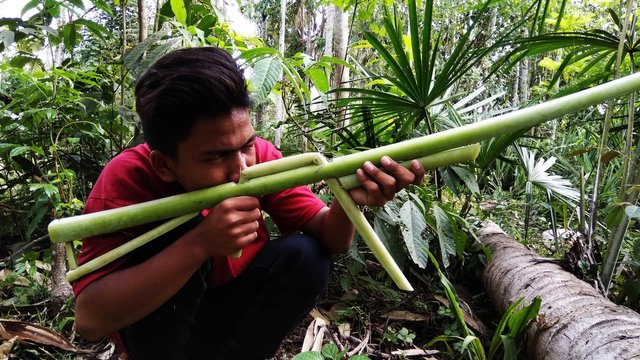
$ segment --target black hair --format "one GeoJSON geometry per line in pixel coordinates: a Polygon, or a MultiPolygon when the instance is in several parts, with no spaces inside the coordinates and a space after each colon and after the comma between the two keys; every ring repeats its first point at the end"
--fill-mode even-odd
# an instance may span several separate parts
{"type": "Polygon", "coordinates": [[[234,108],[250,108],[251,100],[243,74],[233,57],[223,49],[212,47],[180,49],[167,54],[154,63],[138,81],[135,91],[137,112],[140,117],[145,139],[151,149],[158,150],[168,156],[176,158],[178,144],[187,138],[196,122],[203,119],[214,119],[222,115],[229,115],[234,108]]]}

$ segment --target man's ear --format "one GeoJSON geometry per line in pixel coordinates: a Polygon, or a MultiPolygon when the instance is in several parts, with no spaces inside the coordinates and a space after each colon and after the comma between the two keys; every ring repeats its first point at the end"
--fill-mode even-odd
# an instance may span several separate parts
{"type": "Polygon", "coordinates": [[[155,172],[163,181],[168,182],[173,182],[177,180],[175,172],[173,171],[174,161],[169,157],[156,150],[152,150],[150,153],[150,159],[151,165],[155,172]]]}

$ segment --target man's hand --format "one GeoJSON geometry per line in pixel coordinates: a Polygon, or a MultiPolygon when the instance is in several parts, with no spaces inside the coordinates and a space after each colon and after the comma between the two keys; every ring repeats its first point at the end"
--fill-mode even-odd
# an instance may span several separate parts
{"type": "Polygon", "coordinates": [[[235,253],[248,245],[257,238],[257,232],[259,225],[258,219],[262,216],[259,207],[259,201],[256,197],[240,196],[224,200],[211,209],[209,213],[204,220],[198,227],[199,236],[202,240],[203,251],[209,256],[216,255],[229,255],[235,253]]]}
{"type": "Polygon", "coordinates": [[[355,203],[359,205],[374,206],[382,206],[387,202],[393,199],[396,193],[411,184],[420,185],[424,178],[425,171],[423,167],[417,160],[413,160],[409,169],[405,168],[386,156],[381,159],[382,169],[375,166],[370,162],[366,162],[362,167],[356,171],[356,175],[363,187],[350,190],[349,192],[355,203]]]}

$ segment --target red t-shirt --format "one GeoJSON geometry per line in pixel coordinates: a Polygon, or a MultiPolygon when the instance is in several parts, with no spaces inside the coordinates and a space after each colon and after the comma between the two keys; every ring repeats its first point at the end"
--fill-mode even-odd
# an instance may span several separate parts
{"type": "MultiPolygon", "coordinates": [[[[177,183],[168,183],[159,178],[151,167],[149,159],[150,148],[145,143],[124,151],[109,162],[100,175],[85,204],[84,213],[90,213],[139,203],[178,194],[183,192],[177,183]]],[[[297,230],[325,206],[307,187],[301,186],[262,197],[260,201],[261,210],[267,211],[284,236],[297,230]]],[[[217,257],[212,258],[212,286],[218,286],[236,277],[243,272],[269,239],[269,234],[264,220],[260,219],[258,239],[244,249],[241,258],[217,257]]],[[[158,225],[157,224],[139,226],[109,234],[83,239],[82,249],[77,262],[82,264],[126,242],[158,225]]],[[[72,286],[76,296],[90,283],[124,266],[129,257],[125,256],[75,281],[72,286]]],[[[256,164],[282,158],[281,154],[271,143],[257,137],[255,144],[256,164]]]]}

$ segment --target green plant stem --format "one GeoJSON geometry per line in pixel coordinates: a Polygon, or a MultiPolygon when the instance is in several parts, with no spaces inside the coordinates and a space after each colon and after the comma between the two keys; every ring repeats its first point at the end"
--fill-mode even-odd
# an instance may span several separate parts
{"type": "MultiPolygon", "coordinates": [[[[628,186],[635,173],[635,168],[639,157],[634,157],[634,163],[630,164],[632,152],[633,138],[635,115],[634,106],[635,108],[635,94],[633,93],[629,95],[628,106],[628,124],[625,136],[625,141],[624,162],[622,176],[622,180],[619,192],[619,198],[623,199],[628,186]]],[[[630,68],[630,72],[634,73],[633,57],[631,57],[630,68]]]]}
{"type": "MultiPolygon", "coordinates": [[[[613,113],[614,102],[610,101],[607,107],[602,132],[601,141],[598,154],[596,170],[594,181],[592,199],[590,209],[590,224],[588,234],[588,252],[591,253],[596,234],[598,204],[599,200],[600,185],[604,165],[602,160],[605,154],[608,150],[607,146],[613,113]]],[[[624,50],[624,45],[629,24],[630,14],[631,13],[633,0],[628,0],[624,23],[619,36],[619,40],[613,76],[615,80],[618,76],[624,50]]]]}
{"type": "MultiPolygon", "coordinates": [[[[615,231],[609,243],[606,255],[606,259],[603,263],[601,274],[601,280],[605,293],[608,292],[620,252],[625,235],[626,235],[630,219],[625,210],[622,218],[615,231]]],[[[629,194],[623,199],[634,205],[638,199],[638,192],[634,187],[629,194]]],[[[631,180],[631,184],[638,184],[640,181],[640,172],[637,172],[637,166],[634,166],[635,174],[635,178],[631,180]]],[[[636,149],[638,153],[640,149],[636,149]]]]}
{"type": "MultiPolygon", "coordinates": [[[[74,269],[67,272],[67,280],[70,282],[78,279],[102,267],[127,254],[143,245],[181,225],[198,215],[198,212],[189,214],[174,218],[155,228],[96,258],[74,269]]],[[[67,248],[67,256],[69,252],[67,248]]]]}
{"type": "Polygon", "coordinates": [[[581,234],[585,234],[586,229],[585,228],[586,221],[585,216],[586,212],[585,205],[585,180],[584,167],[580,167],[580,202],[579,217],[580,215],[579,223],[580,223],[579,227],[581,234]]]}
{"type": "Polygon", "coordinates": [[[337,179],[325,179],[325,181],[360,235],[378,261],[399,288],[406,291],[413,291],[413,288],[381,241],[376,233],[364,215],[358,208],[347,191],[341,185],[337,179]]]}
{"type": "MultiPolygon", "coordinates": [[[[315,182],[329,177],[323,174],[333,173],[338,177],[346,173],[331,171],[332,162],[327,164],[296,167],[278,173],[261,176],[239,184],[228,183],[209,188],[143,203],[95,213],[55,220],[50,223],[49,232],[54,243],[76,240],[91,236],[107,233],[138,225],[170,218],[198,211],[211,207],[225,199],[238,196],[260,196],[297,186],[315,182]]],[[[436,155],[418,158],[424,162],[426,166],[441,166],[474,159],[478,155],[479,145],[474,145],[458,149],[454,149],[443,155],[436,155]]],[[[355,187],[353,181],[346,179],[347,184],[346,189],[355,187]]],[[[280,160],[276,160],[265,164],[277,164],[280,160]]],[[[371,161],[378,162],[379,159],[372,158],[371,161]]],[[[356,172],[354,168],[350,173],[356,172]]]]}
{"type": "MultiPolygon", "coordinates": [[[[338,179],[325,179],[328,185],[350,220],[376,258],[400,289],[407,291],[413,291],[412,286],[402,272],[371,226],[338,179]]],[[[175,218],[85,264],[79,267],[75,266],[69,266],[74,270],[67,272],[67,280],[71,282],[101,267],[134,250],[189,220],[199,213],[194,213],[175,218]]],[[[241,178],[241,182],[245,182],[252,178],[271,175],[278,172],[287,171],[310,164],[326,164],[327,160],[319,153],[309,153],[287,158],[285,162],[273,167],[263,166],[256,166],[257,170],[247,171],[252,168],[245,170],[245,176],[241,178]]],[[[238,259],[241,255],[242,250],[230,256],[238,259]]],[[[477,151],[471,147],[471,151],[477,155],[477,151]]],[[[470,151],[459,151],[463,154],[470,151]]],[[[68,257],[71,252],[67,249],[68,257]]],[[[442,156],[436,157],[436,161],[442,156]]],[[[69,261],[74,260],[72,256],[69,261]]],[[[353,186],[358,187],[359,183],[353,186]]],[[[65,243],[69,245],[70,241],[65,243]]]]}

